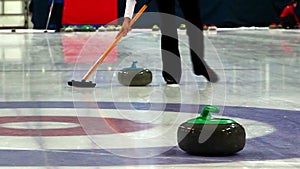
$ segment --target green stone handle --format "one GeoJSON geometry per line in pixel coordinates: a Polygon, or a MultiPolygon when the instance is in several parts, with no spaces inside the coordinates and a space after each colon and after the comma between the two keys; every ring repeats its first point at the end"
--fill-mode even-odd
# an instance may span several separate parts
{"type": "Polygon", "coordinates": [[[200,118],[205,119],[210,119],[211,117],[210,112],[217,113],[218,113],[220,112],[220,108],[215,106],[205,106],[202,110],[201,115],[200,113],[200,118]]]}
{"type": "Polygon", "coordinates": [[[211,112],[214,113],[218,113],[220,112],[220,108],[215,106],[204,106],[204,109],[203,107],[202,111],[198,117],[193,119],[188,120],[187,123],[194,124],[198,124],[202,125],[206,124],[219,125],[225,125],[237,123],[235,121],[231,119],[221,118],[214,118],[211,116],[211,112]]]}

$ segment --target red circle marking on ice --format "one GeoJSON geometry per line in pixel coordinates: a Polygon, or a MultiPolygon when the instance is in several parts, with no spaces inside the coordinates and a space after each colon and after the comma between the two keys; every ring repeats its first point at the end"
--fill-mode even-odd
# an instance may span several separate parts
{"type": "Polygon", "coordinates": [[[131,132],[149,129],[152,125],[145,123],[136,123],[136,122],[124,119],[110,118],[88,117],[61,116],[7,116],[5,117],[0,117],[0,132],[0,136],[68,136],[89,135],[112,134],[131,132]],[[2,125],[8,123],[16,123],[19,122],[24,122],[22,123],[31,122],[36,122],[71,123],[80,125],[76,127],[64,128],[33,129],[5,127],[1,126],[2,125]]]}

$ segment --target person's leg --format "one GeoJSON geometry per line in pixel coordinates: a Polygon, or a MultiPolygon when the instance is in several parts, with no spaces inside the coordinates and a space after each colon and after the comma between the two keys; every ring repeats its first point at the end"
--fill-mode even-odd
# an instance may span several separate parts
{"type": "Polygon", "coordinates": [[[288,15],[285,17],[281,18],[282,27],[286,29],[290,29],[295,28],[295,27],[297,24],[297,22],[295,20],[293,15],[288,15]]]}
{"type": "Polygon", "coordinates": [[[34,0],[32,0],[32,15],[33,29],[45,29],[48,16],[48,1],[34,0]]]}
{"type": "Polygon", "coordinates": [[[287,21],[286,23],[285,17],[281,17],[283,18],[280,18],[280,24],[283,26],[281,27],[286,29],[288,26],[287,25],[287,21]]]}
{"type": "Polygon", "coordinates": [[[288,24],[291,29],[293,29],[297,26],[297,22],[294,17],[293,15],[288,15],[287,18],[288,24]]]}
{"type": "Polygon", "coordinates": [[[216,73],[207,65],[204,59],[204,40],[202,23],[201,14],[200,4],[200,0],[188,0],[190,1],[183,0],[179,0],[179,3],[184,15],[185,19],[189,22],[187,25],[187,34],[189,38],[189,42],[191,58],[194,74],[198,75],[202,75],[205,76],[208,81],[212,82],[216,82],[218,81],[218,77],[216,73]]]}
{"type": "Polygon", "coordinates": [[[57,14],[58,12],[57,17],[56,26],[56,30],[58,33],[63,26],[62,23],[63,13],[64,3],[57,3],[56,8],[57,6],[57,14]]]}
{"type": "Polygon", "coordinates": [[[53,26],[51,28],[56,30],[58,32],[62,27],[62,23],[63,7],[63,3],[54,3],[53,9],[52,11],[52,15],[50,20],[50,24],[53,26]]]}
{"type": "Polygon", "coordinates": [[[178,38],[175,13],[175,0],[158,0],[156,1],[158,9],[158,10],[161,14],[160,16],[161,22],[160,26],[161,32],[161,51],[163,67],[162,75],[166,82],[170,84],[179,83],[181,78],[181,63],[178,42],[178,38]]]}

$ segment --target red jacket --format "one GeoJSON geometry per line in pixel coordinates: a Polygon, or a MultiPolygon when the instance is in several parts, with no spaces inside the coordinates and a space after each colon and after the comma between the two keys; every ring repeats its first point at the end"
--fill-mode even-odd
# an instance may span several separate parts
{"type": "Polygon", "coordinates": [[[287,5],[282,12],[280,16],[282,18],[287,16],[290,15],[294,16],[294,17],[298,24],[299,22],[299,20],[294,10],[294,9],[293,5],[287,5]]]}

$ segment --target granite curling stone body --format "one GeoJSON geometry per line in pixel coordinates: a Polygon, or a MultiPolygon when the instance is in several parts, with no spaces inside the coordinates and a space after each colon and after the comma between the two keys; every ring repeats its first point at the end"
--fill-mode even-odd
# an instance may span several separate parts
{"type": "Polygon", "coordinates": [[[179,147],[183,150],[189,154],[195,155],[214,156],[220,156],[231,155],[236,153],[240,151],[244,148],[246,139],[246,134],[243,126],[234,121],[230,119],[212,118],[210,112],[218,113],[220,111],[218,107],[210,106],[205,106],[202,111],[199,117],[191,119],[186,122],[181,124],[178,128],[177,135],[177,139],[179,147]]]}
{"type": "Polygon", "coordinates": [[[134,61],[131,66],[132,67],[122,69],[122,70],[118,72],[118,81],[122,84],[126,86],[145,86],[151,83],[152,81],[152,73],[149,69],[143,68],[138,68],[136,65],[136,63],[138,62],[134,61]]]}

